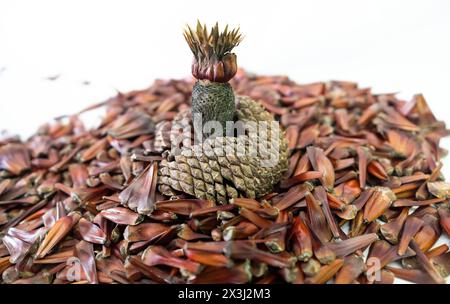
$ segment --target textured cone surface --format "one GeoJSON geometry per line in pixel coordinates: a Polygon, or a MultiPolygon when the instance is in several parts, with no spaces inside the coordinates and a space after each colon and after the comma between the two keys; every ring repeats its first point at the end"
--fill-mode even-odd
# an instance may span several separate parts
{"type": "MultiPolygon", "coordinates": [[[[272,127],[273,118],[260,104],[247,97],[238,97],[238,102],[236,114],[236,120],[246,123],[255,122],[267,122],[267,132],[258,129],[258,132],[236,137],[221,137],[205,140],[202,144],[189,147],[181,146],[181,153],[175,154],[174,161],[162,160],[159,172],[159,187],[162,194],[171,195],[183,192],[201,199],[205,199],[227,204],[229,199],[241,196],[253,198],[269,193],[287,169],[287,143],[281,130],[272,127]],[[273,165],[263,166],[264,160],[277,160],[273,165]]],[[[186,118],[186,113],[180,121],[181,125],[191,123],[186,118]]],[[[177,139],[176,143],[178,147],[181,139],[177,139]]]]}

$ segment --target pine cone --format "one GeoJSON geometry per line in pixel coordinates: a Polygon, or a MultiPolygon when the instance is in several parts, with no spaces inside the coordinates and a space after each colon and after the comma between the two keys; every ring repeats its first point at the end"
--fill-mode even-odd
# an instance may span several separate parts
{"type": "Polygon", "coordinates": [[[229,199],[241,196],[251,198],[259,197],[271,192],[274,185],[280,180],[282,175],[287,169],[287,158],[288,148],[283,132],[274,128],[271,124],[275,119],[258,103],[247,97],[237,97],[238,103],[236,114],[236,120],[246,123],[253,122],[267,122],[267,132],[260,131],[236,137],[221,137],[206,140],[200,145],[182,149],[180,154],[175,156],[175,161],[165,160],[161,162],[158,181],[160,190],[163,194],[174,195],[178,192],[183,192],[201,199],[205,199],[222,203],[227,203],[229,199]],[[264,161],[268,161],[278,159],[277,163],[273,166],[264,166],[264,161]]]}

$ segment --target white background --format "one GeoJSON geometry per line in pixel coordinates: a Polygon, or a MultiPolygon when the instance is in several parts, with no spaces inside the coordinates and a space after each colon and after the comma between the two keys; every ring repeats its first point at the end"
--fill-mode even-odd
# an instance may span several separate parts
{"type": "MultiPolygon", "coordinates": [[[[38,126],[54,117],[75,112],[92,103],[104,100],[119,91],[145,88],[156,78],[179,78],[189,76],[191,55],[182,36],[182,28],[186,23],[195,24],[197,19],[210,24],[216,21],[234,26],[239,25],[246,38],[236,50],[240,66],[257,73],[284,74],[302,83],[334,79],[358,81],[361,86],[371,86],[375,92],[399,92],[399,96],[408,100],[416,93],[423,93],[438,118],[450,123],[450,0],[434,1],[316,1],[247,1],[223,0],[219,1],[110,1],[40,1],[0,0],[0,128],[26,137],[32,134],[38,126]],[[49,81],[44,78],[60,74],[58,81],[49,81]],[[91,85],[83,85],[83,81],[89,81],[91,85]]],[[[450,179],[450,158],[444,161],[444,174],[450,179]]],[[[449,150],[450,141],[445,139],[443,146],[449,150]]]]}

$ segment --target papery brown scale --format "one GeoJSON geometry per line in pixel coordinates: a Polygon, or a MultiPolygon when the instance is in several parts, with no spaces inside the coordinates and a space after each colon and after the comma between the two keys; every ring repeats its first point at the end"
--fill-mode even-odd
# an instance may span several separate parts
{"type": "Polygon", "coordinates": [[[387,180],[388,178],[388,174],[385,170],[385,169],[378,161],[374,160],[371,160],[367,167],[367,171],[372,175],[376,177],[381,180],[387,180]]]}
{"type": "Polygon", "coordinates": [[[295,186],[291,187],[283,197],[279,201],[274,204],[274,207],[278,208],[280,210],[284,210],[288,208],[294,204],[298,201],[304,198],[307,192],[312,190],[313,186],[307,182],[300,185],[295,186]]]}
{"type": "Polygon", "coordinates": [[[29,153],[25,146],[20,144],[8,144],[0,147],[0,169],[6,170],[15,175],[19,175],[30,168],[30,158],[29,153]]]}
{"type": "Polygon", "coordinates": [[[245,239],[253,235],[257,232],[258,232],[259,228],[258,226],[248,221],[241,221],[243,222],[239,222],[236,226],[228,226],[223,230],[222,235],[224,240],[227,241],[238,239],[245,239]]]}
{"type": "Polygon", "coordinates": [[[397,278],[411,282],[419,284],[434,284],[434,281],[427,273],[420,269],[408,269],[396,268],[388,266],[386,266],[386,269],[393,273],[395,276],[397,278]]]}
{"type": "Polygon", "coordinates": [[[442,228],[449,237],[450,235],[450,212],[448,207],[444,206],[440,206],[439,208],[438,206],[438,212],[439,216],[440,224],[442,228]]]}
{"type": "Polygon", "coordinates": [[[289,222],[289,214],[285,211],[281,211],[278,215],[274,224],[272,224],[266,228],[267,236],[265,244],[268,249],[273,253],[277,253],[284,252],[286,248],[286,241],[287,229],[275,229],[272,231],[268,228],[273,227],[277,224],[281,227],[289,222]]]}
{"type": "Polygon", "coordinates": [[[367,222],[372,222],[380,216],[390,207],[392,203],[395,198],[395,195],[391,189],[384,187],[375,187],[375,190],[371,197],[364,207],[364,220],[367,222]]]}
{"type": "Polygon", "coordinates": [[[93,247],[92,243],[84,241],[80,241],[75,247],[75,255],[79,258],[81,266],[86,274],[87,281],[92,284],[98,284],[98,280],[95,260],[93,247]]]}
{"type": "Polygon", "coordinates": [[[365,270],[366,266],[362,257],[355,255],[350,255],[344,259],[344,264],[336,275],[335,284],[350,284],[356,280],[365,270]]]}
{"type": "Polygon", "coordinates": [[[311,166],[309,160],[308,156],[306,153],[301,156],[295,169],[293,175],[295,176],[305,172],[310,171],[311,166]]]}
{"type": "Polygon", "coordinates": [[[145,265],[142,261],[138,256],[131,256],[126,260],[138,269],[142,274],[156,282],[161,283],[169,283],[178,284],[182,282],[182,280],[176,276],[172,276],[167,272],[157,267],[145,265]]]}
{"type": "Polygon", "coordinates": [[[307,212],[308,216],[311,226],[311,228],[321,241],[321,242],[325,243],[329,241],[332,236],[328,226],[326,218],[321,208],[320,207],[318,202],[311,193],[307,193],[306,196],[307,212]]]}
{"type": "Polygon", "coordinates": [[[193,212],[200,209],[207,208],[215,207],[214,203],[210,201],[197,199],[178,199],[176,200],[160,201],[155,204],[156,210],[166,211],[188,216],[193,212]]]}
{"type": "Polygon", "coordinates": [[[385,224],[383,224],[380,228],[380,230],[385,239],[389,241],[389,242],[393,244],[397,244],[399,240],[400,231],[401,231],[408,216],[409,210],[409,208],[403,208],[399,216],[385,224]]]}
{"type": "Polygon", "coordinates": [[[322,266],[320,262],[313,258],[311,258],[306,261],[302,262],[300,268],[301,266],[302,271],[306,276],[311,277],[315,276],[320,270],[322,266]]]}
{"type": "Polygon", "coordinates": [[[266,263],[271,266],[280,268],[285,267],[290,267],[293,262],[289,259],[267,252],[260,250],[253,246],[248,243],[240,242],[230,242],[225,249],[225,253],[226,255],[236,259],[254,259],[258,261],[266,263]]]}
{"type": "Polygon", "coordinates": [[[316,187],[314,193],[314,195],[318,200],[321,204],[323,213],[325,217],[328,224],[330,230],[332,234],[335,239],[339,238],[339,229],[333,214],[331,210],[328,202],[327,193],[323,187],[316,187]]]}
{"type": "Polygon", "coordinates": [[[286,130],[286,139],[288,142],[288,147],[289,149],[293,149],[296,147],[299,134],[298,128],[294,125],[290,125],[286,130]]]}
{"type": "Polygon", "coordinates": [[[301,131],[300,135],[297,142],[296,147],[301,149],[306,147],[314,143],[315,139],[316,140],[320,133],[317,123],[308,127],[301,131]]]}
{"type": "Polygon", "coordinates": [[[142,259],[143,263],[149,266],[161,265],[165,265],[186,270],[190,272],[195,274],[201,272],[201,266],[199,263],[181,259],[173,256],[167,250],[160,246],[149,246],[142,254],[142,259]]]}
{"type": "Polygon", "coordinates": [[[208,267],[192,281],[192,283],[199,284],[212,284],[223,283],[225,282],[229,284],[244,284],[250,282],[252,276],[250,267],[249,263],[246,262],[235,266],[230,268],[208,267]]]}
{"type": "Polygon", "coordinates": [[[72,213],[59,219],[50,229],[42,242],[37,250],[36,254],[36,258],[41,258],[47,255],[59,241],[63,239],[71,230],[81,217],[79,213],[73,211],[72,213]]]}
{"type": "Polygon", "coordinates": [[[74,257],[74,251],[72,247],[71,249],[55,253],[51,255],[49,255],[41,259],[34,260],[35,265],[36,264],[49,264],[66,263],[70,258],[74,257]]]}
{"type": "Polygon", "coordinates": [[[233,261],[225,256],[225,255],[217,253],[211,253],[190,249],[185,249],[184,251],[188,259],[201,264],[209,266],[218,267],[226,267],[228,268],[233,266],[233,261]]]}
{"type": "Polygon", "coordinates": [[[322,149],[310,147],[307,147],[307,153],[311,164],[315,171],[321,172],[323,176],[322,175],[321,181],[323,185],[328,191],[332,191],[334,187],[335,178],[335,174],[333,166],[331,162],[327,157],[322,149]]]}
{"type": "Polygon", "coordinates": [[[378,237],[376,233],[370,233],[344,240],[339,242],[329,243],[327,245],[335,254],[338,257],[344,257],[356,251],[369,245],[378,240],[378,237]]]}
{"type": "Polygon", "coordinates": [[[238,213],[250,221],[257,226],[261,228],[265,228],[270,226],[271,225],[271,221],[268,220],[261,217],[252,211],[248,209],[245,208],[241,208],[238,213]]]}
{"type": "Polygon", "coordinates": [[[333,163],[335,170],[337,171],[341,170],[346,169],[353,166],[355,163],[355,158],[345,158],[341,159],[336,159],[333,163]]]}
{"type": "Polygon", "coordinates": [[[185,224],[181,224],[178,230],[177,236],[182,239],[189,241],[203,239],[210,239],[210,236],[208,235],[197,233],[192,230],[189,226],[185,224]]]}
{"type": "Polygon", "coordinates": [[[285,189],[288,188],[292,187],[294,185],[308,181],[309,181],[322,178],[322,173],[318,171],[308,171],[301,173],[290,178],[285,180],[281,180],[280,187],[285,189]]]}
{"type": "Polygon", "coordinates": [[[422,251],[417,243],[413,240],[411,242],[411,248],[415,251],[416,255],[416,258],[418,262],[422,267],[435,282],[436,283],[441,284],[445,284],[445,281],[428,258],[422,251]]]}
{"type": "Polygon", "coordinates": [[[112,208],[104,210],[100,212],[100,215],[108,220],[117,224],[124,225],[136,225],[143,221],[143,216],[130,210],[126,208],[120,207],[114,207],[116,208],[112,208]]]}
{"type": "Polygon", "coordinates": [[[330,280],[336,273],[340,270],[344,263],[344,260],[340,259],[336,259],[335,261],[328,265],[322,267],[319,271],[315,276],[311,278],[306,280],[306,283],[317,284],[323,284],[330,280]]]}
{"type": "MultiPolygon", "coordinates": [[[[398,245],[390,245],[387,241],[383,240],[379,240],[372,243],[370,248],[367,261],[368,262],[372,261],[371,258],[377,259],[377,263],[380,268],[382,268],[389,264],[398,260],[412,256],[415,254],[414,251],[408,248],[404,256],[398,255],[398,245]]],[[[367,263],[367,267],[372,267],[376,265],[370,265],[367,263]]]]}
{"type": "Polygon", "coordinates": [[[75,228],[81,236],[83,240],[96,244],[105,244],[107,239],[106,234],[95,224],[83,218],[80,218],[79,222],[75,228]]]}

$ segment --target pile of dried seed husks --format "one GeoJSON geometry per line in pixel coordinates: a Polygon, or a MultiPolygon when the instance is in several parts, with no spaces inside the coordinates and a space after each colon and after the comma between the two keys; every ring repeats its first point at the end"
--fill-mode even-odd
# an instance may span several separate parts
{"type": "Polygon", "coordinates": [[[351,82],[336,82],[299,85],[285,77],[252,76],[240,70],[232,82],[237,94],[247,95],[261,102],[285,127],[291,150],[289,172],[273,193],[256,200],[239,198],[222,205],[183,196],[169,198],[159,194],[157,184],[158,163],[170,147],[171,121],[180,111],[189,107],[192,82],[187,80],[156,81],[149,89],[122,94],[90,108],[106,107],[106,114],[98,128],[87,131],[77,114],[41,127],[26,143],[12,137],[0,139],[0,274],[3,283],[68,283],[76,281],[87,283],[274,283],[392,283],[395,277],[418,283],[443,283],[450,272],[450,256],[447,237],[439,247],[436,242],[442,235],[450,232],[449,185],[442,181],[440,158],[446,153],[438,147],[440,139],[449,133],[442,122],[437,121],[420,94],[408,102],[399,100],[392,94],[375,95],[351,82]],[[146,215],[136,213],[124,206],[132,204],[135,209],[148,211],[146,215]]]}

